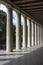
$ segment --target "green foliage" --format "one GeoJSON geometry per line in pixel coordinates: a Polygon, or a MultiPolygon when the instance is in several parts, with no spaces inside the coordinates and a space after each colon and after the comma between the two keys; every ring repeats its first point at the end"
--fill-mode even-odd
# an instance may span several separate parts
{"type": "Polygon", "coordinates": [[[6,36],[5,33],[6,35],[6,18],[7,16],[5,12],[2,11],[4,10],[0,10],[0,29],[2,29],[2,33],[0,30],[0,37],[1,35],[0,40],[5,40],[6,36]]]}

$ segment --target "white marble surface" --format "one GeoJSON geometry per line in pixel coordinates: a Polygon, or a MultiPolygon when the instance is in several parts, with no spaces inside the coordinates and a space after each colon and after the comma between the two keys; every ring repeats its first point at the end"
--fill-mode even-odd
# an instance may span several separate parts
{"type": "Polygon", "coordinates": [[[42,52],[43,51],[43,48],[40,48],[41,46],[38,47],[31,47],[30,49],[29,48],[28,49],[22,49],[22,50],[19,50],[17,51],[17,50],[13,50],[13,52],[8,53],[2,50],[0,50],[0,65],[38,65],[37,63],[42,63],[42,64],[39,64],[39,65],[43,65],[43,63],[42,62],[43,61],[43,58],[42,57],[43,57],[43,52],[42,52]],[[41,60],[42,60],[42,61],[41,60]],[[33,63],[33,64],[32,64],[33,63]],[[35,64],[36,63],[36,64],[35,64]]]}

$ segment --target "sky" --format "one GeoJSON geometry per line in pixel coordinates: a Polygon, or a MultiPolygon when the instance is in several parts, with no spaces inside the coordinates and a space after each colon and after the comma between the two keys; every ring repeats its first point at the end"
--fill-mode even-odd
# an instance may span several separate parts
{"type": "MultiPolygon", "coordinates": [[[[6,12],[7,15],[7,11],[8,11],[5,5],[1,4],[0,5],[0,10],[4,10],[2,11],[6,12]]],[[[17,12],[13,11],[13,25],[16,25],[16,13],[17,12]]]]}
{"type": "MultiPolygon", "coordinates": [[[[17,15],[16,11],[13,11],[13,25],[16,25],[17,19],[17,15]]],[[[0,10],[2,10],[7,13],[8,10],[7,9],[5,5],[1,4],[0,5],[0,10]]],[[[21,25],[23,25],[23,19],[24,21],[22,14],[21,16],[21,25]]]]}
{"type": "Polygon", "coordinates": [[[7,13],[7,9],[6,6],[5,6],[1,4],[0,5],[0,10],[2,10],[7,13]]]}

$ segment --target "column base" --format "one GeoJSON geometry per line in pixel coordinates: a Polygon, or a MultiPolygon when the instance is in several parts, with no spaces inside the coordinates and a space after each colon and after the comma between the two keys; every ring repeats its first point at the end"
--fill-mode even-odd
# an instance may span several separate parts
{"type": "Polygon", "coordinates": [[[7,53],[12,52],[14,52],[12,50],[10,51],[6,50],[6,52],[9,52],[7,53]]]}
{"type": "Polygon", "coordinates": [[[13,49],[14,53],[15,51],[18,52],[22,50],[20,49],[13,49]]]}
{"type": "Polygon", "coordinates": [[[30,48],[30,45],[27,45],[27,48],[30,48]]]}
{"type": "Polygon", "coordinates": [[[26,48],[27,47],[23,47],[21,48],[25,50],[26,48]]]}

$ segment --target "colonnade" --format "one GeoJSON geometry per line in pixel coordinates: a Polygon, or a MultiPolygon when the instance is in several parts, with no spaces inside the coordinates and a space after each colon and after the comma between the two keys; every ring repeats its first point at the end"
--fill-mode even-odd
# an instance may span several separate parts
{"type": "MultiPolygon", "coordinates": [[[[23,40],[22,47],[23,49],[36,46],[41,45],[43,42],[43,38],[42,40],[43,36],[43,29],[42,25],[36,22],[32,19],[31,19],[25,15],[22,16],[24,17],[23,24],[23,40]],[[28,25],[27,24],[27,18],[28,20],[28,25]],[[28,34],[27,35],[27,31],[28,29],[28,34]],[[27,25],[28,27],[27,29],[27,25]]],[[[12,8],[8,8],[7,18],[6,31],[6,50],[7,52],[11,52],[13,49],[13,32],[12,29],[13,31],[12,27],[13,29],[12,21],[12,8]]],[[[20,49],[21,39],[21,13],[19,12],[17,12],[17,17],[16,30],[16,49],[19,50],[20,49]]]]}

